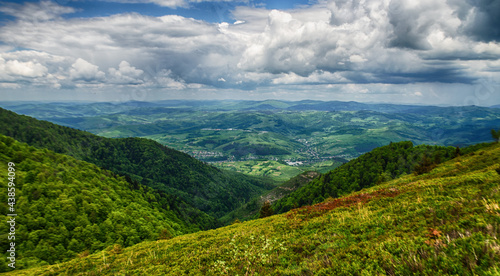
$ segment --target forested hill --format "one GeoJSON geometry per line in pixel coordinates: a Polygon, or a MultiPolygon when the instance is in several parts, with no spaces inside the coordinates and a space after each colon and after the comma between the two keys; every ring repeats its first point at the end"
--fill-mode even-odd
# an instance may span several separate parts
{"type": "Polygon", "coordinates": [[[0,224],[0,249],[0,271],[10,270],[6,263],[6,253],[9,248],[9,242],[16,242],[16,268],[20,269],[40,265],[57,263],[98,251],[110,246],[126,247],[148,240],[166,239],[216,226],[215,220],[202,212],[186,205],[173,197],[165,195],[143,185],[135,186],[124,178],[86,162],[77,160],[70,156],[58,154],[46,149],[38,149],[16,141],[12,138],[0,135],[0,170],[5,173],[0,174],[0,189],[5,192],[0,192],[0,215],[5,223],[9,218],[6,214],[18,214],[15,218],[16,225],[15,240],[6,239],[11,225],[4,223],[0,224]],[[8,200],[7,190],[9,181],[13,183],[8,190],[15,193],[15,202],[8,200]],[[8,164],[12,162],[15,174],[8,180],[8,164]]]}
{"type": "Polygon", "coordinates": [[[422,145],[414,146],[412,142],[406,141],[407,142],[392,143],[389,145],[377,148],[359,157],[348,162],[316,179],[273,204],[273,209],[279,213],[285,212],[294,208],[321,202],[330,197],[334,198],[354,192],[401,176],[415,172],[419,174],[426,172],[433,168],[438,164],[460,155],[460,149],[453,147],[449,147],[422,145]]]}
{"type": "Polygon", "coordinates": [[[231,225],[213,230],[195,233],[156,242],[146,242],[120,250],[106,250],[61,264],[11,272],[7,275],[190,275],[497,275],[500,270],[500,250],[498,238],[500,233],[500,144],[496,143],[467,155],[462,155],[439,165],[429,172],[418,175],[411,174],[335,199],[331,199],[319,204],[293,210],[288,213],[231,225]]]}
{"type": "Polygon", "coordinates": [[[87,132],[57,125],[5,110],[0,108],[0,134],[12,137],[17,140],[39,148],[46,148],[56,152],[73,156],[78,159],[89,162],[110,170],[116,173],[130,176],[132,180],[179,197],[186,202],[199,209],[217,218],[238,207],[244,202],[257,195],[274,187],[271,181],[231,172],[222,171],[195,159],[188,155],[166,147],[151,140],[139,138],[131,138],[115,139],[100,137],[87,132]]]}

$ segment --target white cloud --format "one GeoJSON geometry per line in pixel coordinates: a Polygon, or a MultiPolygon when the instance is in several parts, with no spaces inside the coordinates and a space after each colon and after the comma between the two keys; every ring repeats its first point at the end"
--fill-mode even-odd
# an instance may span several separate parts
{"type": "Polygon", "coordinates": [[[139,78],[143,75],[144,71],[136,68],[132,66],[126,61],[121,61],[119,65],[118,69],[113,68],[109,68],[110,81],[119,84],[139,84],[143,81],[139,78]]]}
{"type": "Polygon", "coordinates": [[[0,87],[4,89],[17,89],[21,88],[21,85],[17,83],[13,83],[5,82],[0,81],[0,87]]]}
{"type": "Polygon", "coordinates": [[[7,74],[12,75],[16,75],[24,77],[39,77],[44,76],[47,72],[47,68],[39,63],[35,63],[31,61],[25,62],[20,62],[16,60],[10,60],[5,63],[5,67],[4,67],[7,74]]]}
{"type": "Polygon", "coordinates": [[[148,82],[148,86],[150,86],[160,88],[184,89],[186,86],[183,81],[179,81],[174,79],[170,70],[167,70],[163,69],[155,74],[153,79],[148,82]]]}
{"type": "Polygon", "coordinates": [[[32,51],[16,51],[12,52],[0,53],[0,84],[4,87],[14,88],[15,87],[20,88],[24,85],[45,86],[55,88],[60,87],[59,81],[64,79],[65,69],[61,69],[68,64],[66,59],[59,56],[55,56],[40,52],[32,51]]]}
{"type": "Polygon", "coordinates": [[[360,55],[354,54],[356,55],[353,55],[349,57],[349,61],[356,63],[359,63],[367,61],[368,60],[364,58],[360,55]]]}
{"type": "Polygon", "coordinates": [[[280,73],[292,71],[300,75],[309,74],[317,69],[316,58],[318,51],[329,46],[333,46],[328,38],[324,36],[329,34],[329,28],[328,23],[323,21],[315,22],[302,22],[293,18],[292,14],[280,11],[274,10],[268,13],[268,22],[264,32],[256,35],[253,39],[248,41],[248,45],[239,62],[237,67],[247,71],[266,71],[272,73],[280,73]]]}
{"type": "Polygon", "coordinates": [[[279,77],[274,78],[272,81],[273,84],[323,84],[333,83],[337,84],[342,83],[348,83],[352,82],[347,78],[343,77],[341,72],[327,72],[318,70],[307,76],[306,77],[298,75],[292,72],[290,73],[283,73],[279,75],[279,77]]]}
{"type": "Polygon", "coordinates": [[[70,78],[75,81],[95,82],[103,80],[105,76],[105,72],[99,71],[99,67],[88,62],[83,59],[78,58],[71,66],[69,73],[70,78]]]}

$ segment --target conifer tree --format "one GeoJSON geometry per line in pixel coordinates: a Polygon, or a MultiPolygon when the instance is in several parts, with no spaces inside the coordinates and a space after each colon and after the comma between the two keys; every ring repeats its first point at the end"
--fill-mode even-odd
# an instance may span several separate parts
{"type": "Polygon", "coordinates": [[[263,218],[265,217],[272,216],[274,213],[271,207],[271,203],[268,201],[266,201],[261,208],[259,214],[260,212],[259,218],[263,218]]]}
{"type": "Polygon", "coordinates": [[[499,128],[496,132],[495,129],[491,129],[492,138],[498,143],[500,140],[500,130],[499,128]]]}

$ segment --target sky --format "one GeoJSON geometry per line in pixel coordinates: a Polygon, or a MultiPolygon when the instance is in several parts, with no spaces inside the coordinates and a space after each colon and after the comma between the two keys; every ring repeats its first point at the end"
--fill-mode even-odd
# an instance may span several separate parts
{"type": "Polygon", "coordinates": [[[384,103],[488,106],[500,104],[500,0],[294,0],[290,1],[236,0],[110,0],[0,1],[0,101],[151,101],[169,99],[233,99],[256,100],[272,99],[291,100],[333,100],[384,103]]]}

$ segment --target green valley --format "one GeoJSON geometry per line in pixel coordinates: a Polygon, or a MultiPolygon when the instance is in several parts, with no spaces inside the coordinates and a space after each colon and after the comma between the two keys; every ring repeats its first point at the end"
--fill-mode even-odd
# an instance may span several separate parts
{"type": "Polygon", "coordinates": [[[235,171],[250,175],[262,176],[266,176],[283,182],[303,172],[303,170],[296,166],[290,166],[286,164],[275,161],[269,160],[249,160],[247,161],[219,162],[211,163],[216,167],[227,170],[235,171]]]}
{"type": "Polygon", "coordinates": [[[336,158],[352,159],[377,147],[386,145],[390,143],[410,140],[417,145],[422,144],[450,146],[462,146],[491,141],[490,129],[500,125],[500,109],[473,106],[461,107],[444,107],[384,104],[365,104],[353,102],[338,102],[304,101],[292,102],[271,100],[273,101],[175,101],[112,103],[83,103],[79,104],[59,103],[34,104],[12,103],[8,104],[9,109],[41,119],[84,130],[106,137],[145,137],[186,153],[200,160],[209,162],[226,161],[244,161],[258,159],[292,162],[301,161],[305,166],[336,158]]]}
{"type": "Polygon", "coordinates": [[[319,177],[321,174],[315,171],[306,171],[284,182],[280,185],[272,190],[254,198],[221,218],[221,221],[227,224],[237,221],[242,221],[259,218],[261,210],[265,204],[269,204],[269,208],[273,212],[271,205],[283,198],[287,197],[295,191],[319,177]]]}

